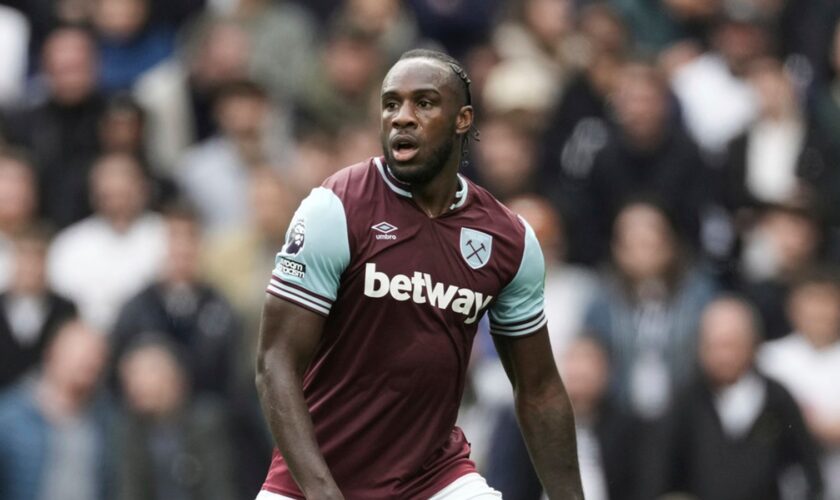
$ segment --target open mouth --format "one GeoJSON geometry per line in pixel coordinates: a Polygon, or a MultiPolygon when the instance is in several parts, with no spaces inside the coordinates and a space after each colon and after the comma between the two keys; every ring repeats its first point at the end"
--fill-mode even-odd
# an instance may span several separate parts
{"type": "Polygon", "coordinates": [[[399,162],[409,161],[417,155],[419,148],[415,138],[408,136],[396,136],[391,141],[391,151],[394,159],[399,162]]]}

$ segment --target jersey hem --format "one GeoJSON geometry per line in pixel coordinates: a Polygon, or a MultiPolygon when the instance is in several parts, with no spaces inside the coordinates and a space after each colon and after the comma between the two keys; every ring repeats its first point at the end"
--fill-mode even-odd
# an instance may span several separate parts
{"type": "Polygon", "coordinates": [[[311,306],[294,298],[289,297],[276,292],[272,289],[268,289],[267,292],[273,296],[303,308],[318,315],[323,317],[327,317],[329,313],[328,311],[326,312],[311,306]]]}

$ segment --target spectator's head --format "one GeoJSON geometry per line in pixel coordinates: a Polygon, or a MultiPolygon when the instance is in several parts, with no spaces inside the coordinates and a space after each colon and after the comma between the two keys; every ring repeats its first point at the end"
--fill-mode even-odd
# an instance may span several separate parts
{"type": "Polygon", "coordinates": [[[726,62],[733,74],[740,76],[744,75],[751,62],[770,53],[772,42],[771,35],[767,25],[768,20],[761,11],[742,2],[725,2],[724,15],[717,24],[712,37],[712,44],[726,62]]]}
{"type": "Polygon", "coordinates": [[[95,6],[93,16],[94,25],[99,34],[107,38],[119,40],[129,40],[137,34],[144,28],[149,16],[149,9],[148,0],[95,0],[95,6]]]}
{"type": "Polygon", "coordinates": [[[163,276],[164,282],[170,285],[191,285],[199,279],[202,235],[201,224],[197,214],[191,207],[185,204],[179,204],[169,207],[165,212],[165,216],[167,232],[167,256],[164,267],[163,276]]]}
{"type": "Polygon", "coordinates": [[[771,269],[766,273],[769,277],[784,278],[789,277],[801,271],[814,263],[820,248],[822,235],[820,222],[811,209],[806,207],[782,204],[784,205],[772,205],[765,208],[758,221],[756,230],[760,237],[762,249],[765,254],[762,259],[770,261],[766,266],[771,269]]]}
{"type": "Polygon", "coordinates": [[[324,50],[323,61],[325,76],[329,82],[331,87],[337,91],[340,96],[352,99],[363,98],[367,96],[380,75],[383,64],[382,55],[375,37],[367,31],[347,24],[338,26],[330,35],[324,50]]]}
{"type": "Polygon", "coordinates": [[[572,23],[573,6],[571,0],[523,0],[521,7],[521,18],[523,24],[535,38],[541,46],[554,49],[560,40],[571,31],[572,23]]]}
{"type": "Polygon", "coordinates": [[[215,103],[215,112],[217,121],[222,132],[228,137],[238,142],[260,140],[267,122],[270,110],[270,102],[264,89],[256,83],[246,80],[236,80],[221,86],[216,96],[215,103]]]}
{"type": "Polygon", "coordinates": [[[840,283],[834,270],[816,269],[802,275],[791,290],[788,301],[788,316],[795,331],[802,335],[816,348],[822,348],[832,345],[840,340],[840,283]]]}
{"type": "Polygon", "coordinates": [[[102,156],[95,162],[90,175],[92,203],[96,212],[107,220],[117,231],[125,231],[146,208],[149,195],[148,179],[140,162],[136,157],[122,153],[113,153],[102,156]]]}
{"type": "Polygon", "coordinates": [[[119,153],[138,154],[142,152],[144,145],[144,129],[146,116],[143,108],[130,95],[118,95],[109,100],[99,123],[99,131],[100,145],[105,153],[119,153]]]}
{"type": "Polygon", "coordinates": [[[522,217],[532,228],[539,242],[547,265],[557,262],[563,259],[565,252],[565,229],[564,224],[559,214],[547,200],[535,195],[526,195],[514,198],[507,202],[508,208],[522,217]]]}
{"type": "Polygon", "coordinates": [[[474,147],[477,160],[475,164],[478,169],[484,187],[502,200],[531,191],[533,184],[536,167],[536,143],[535,134],[525,124],[511,116],[496,115],[486,118],[480,125],[481,139],[474,147]]]}
{"type": "Polygon", "coordinates": [[[45,41],[42,52],[42,63],[50,96],[53,101],[64,106],[75,106],[85,101],[95,91],[97,78],[96,54],[94,44],[90,34],[81,28],[65,27],[53,31],[45,41]]]}
{"type": "Polygon", "coordinates": [[[35,216],[37,205],[37,189],[35,171],[24,154],[12,151],[0,151],[0,233],[12,234],[21,230],[31,223],[35,216]]]}
{"type": "Polygon", "coordinates": [[[724,297],[715,300],[706,306],[701,318],[699,336],[699,361],[705,377],[714,387],[726,387],[738,381],[753,365],[755,349],[761,334],[758,314],[750,304],[742,299],[734,297],[724,297]]]}
{"type": "Polygon", "coordinates": [[[264,238],[269,241],[282,242],[284,237],[287,222],[291,219],[293,208],[293,196],[286,185],[283,178],[274,171],[268,168],[255,170],[251,177],[250,190],[251,212],[252,220],[255,227],[264,238]]]}
{"type": "Polygon", "coordinates": [[[578,17],[578,30],[589,46],[593,54],[610,54],[617,58],[626,51],[627,47],[631,45],[629,38],[629,31],[622,18],[609,4],[602,2],[587,4],[581,10],[578,17]]]}
{"type": "Polygon", "coordinates": [[[613,259],[620,273],[631,283],[642,283],[650,281],[666,281],[674,272],[678,264],[679,254],[677,239],[672,225],[664,210],[652,203],[644,201],[628,203],[618,214],[614,222],[612,248],[613,259]]]}
{"type": "Polygon", "coordinates": [[[45,266],[46,256],[50,238],[46,229],[37,226],[33,226],[15,236],[14,245],[14,260],[15,264],[10,289],[13,293],[21,295],[42,295],[47,289],[45,266]]]}
{"type": "Polygon", "coordinates": [[[70,406],[78,407],[90,399],[97,387],[108,357],[108,348],[104,335],[81,321],[75,320],[63,324],[58,330],[46,349],[43,360],[43,381],[64,398],[70,406]]]}
{"type": "Polygon", "coordinates": [[[777,120],[789,118],[798,118],[801,111],[793,82],[780,61],[772,58],[761,58],[750,64],[748,72],[749,79],[759,98],[761,117],[767,120],[777,120]]]}
{"type": "Polygon", "coordinates": [[[559,364],[565,387],[577,417],[590,417],[598,410],[606,391],[609,378],[610,367],[608,358],[602,346],[590,338],[580,337],[573,340],[568,346],[562,355],[559,364]]]}
{"type": "Polygon", "coordinates": [[[205,26],[201,26],[189,41],[185,56],[190,68],[190,81],[193,86],[202,89],[212,89],[226,82],[242,79],[247,76],[249,56],[251,49],[248,34],[236,23],[216,19],[205,26]]]}
{"type": "Polygon", "coordinates": [[[399,16],[401,11],[401,2],[398,0],[345,0],[343,19],[353,25],[367,30],[372,33],[381,34],[393,27],[399,16]]]}
{"type": "Polygon", "coordinates": [[[628,62],[619,71],[612,102],[615,118],[625,138],[633,147],[643,150],[653,149],[659,145],[667,132],[670,111],[668,87],[663,77],[653,65],[639,62],[628,62]]]}
{"type": "Polygon", "coordinates": [[[185,369],[180,359],[175,353],[175,347],[158,340],[143,341],[129,349],[119,360],[118,367],[120,384],[128,406],[135,413],[146,417],[157,418],[166,418],[181,409],[188,396],[188,381],[185,369]]]}

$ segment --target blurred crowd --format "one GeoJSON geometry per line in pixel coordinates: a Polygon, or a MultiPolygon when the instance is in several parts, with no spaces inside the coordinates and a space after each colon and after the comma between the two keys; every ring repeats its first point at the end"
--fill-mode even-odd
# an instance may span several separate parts
{"type": "MultiPolygon", "coordinates": [[[[554,353],[575,408],[580,462],[588,500],[647,500],[673,494],[714,500],[840,499],[840,217],[840,3],[824,0],[0,0],[0,498],[88,500],[253,499],[270,459],[271,440],[261,416],[253,382],[253,360],[264,289],[292,212],[308,191],[338,169],[379,153],[379,87],[383,74],[404,50],[421,46],[443,49],[463,61],[470,76],[480,134],[470,143],[466,172],[533,225],[547,261],[546,308],[554,353]]],[[[461,419],[481,471],[508,500],[538,500],[542,494],[517,428],[510,391],[484,325],[478,334],[461,419]]]]}

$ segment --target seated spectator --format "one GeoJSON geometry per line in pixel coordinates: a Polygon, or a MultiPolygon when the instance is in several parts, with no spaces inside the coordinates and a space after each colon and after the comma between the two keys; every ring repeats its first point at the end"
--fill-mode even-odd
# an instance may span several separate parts
{"type": "Polygon", "coordinates": [[[748,80],[755,89],[760,105],[757,120],[750,125],[745,133],[739,136],[730,144],[723,182],[725,204],[731,211],[755,209],[759,203],[784,203],[803,193],[811,194],[821,207],[837,214],[838,209],[832,204],[840,190],[838,172],[839,168],[830,156],[831,150],[827,137],[808,122],[798,98],[792,77],[777,60],[768,58],[753,62],[748,71],[748,80]]]}
{"type": "Polygon", "coordinates": [[[106,332],[110,331],[119,309],[124,302],[154,278],[163,264],[165,248],[165,235],[163,223],[159,215],[146,210],[148,199],[148,181],[140,164],[135,158],[124,154],[112,154],[101,157],[94,166],[90,178],[94,215],[65,229],[56,236],[48,256],[48,278],[55,290],[76,302],[82,318],[106,332]]]}
{"type": "Polygon", "coordinates": [[[204,283],[200,271],[201,227],[194,213],[185,207],[172,207],[165,216],[164,254],[162,271],[154,281],[129,298],[120,312],[112,333],[112,343],[115,357],[119,357],[130,345],[149,333],[159,334],[184,349],[187,371],[195,394],[214,394],[223,398],[230,395],[232,370],[231,365],[236,354],[233,348],[239,340],[240,326],[232,307],[216,290],[204,283]]]}
{"type": "Polygon", "coordinates": [[[630,202],[620,212],[615,222],[612,245],[613,266],[605,275],[586,316],[585,331],[605,347],[612,367],[611,393],[620,409],[630,412],[648,422],[654,422],[666,412],[676,391],[692,380],[695,374],[696,334],[701,312],[714,295],[714,286],[710,279],[693,266],[681,249],[678,237],[665,211],[650,202],[630,202]]]}
{"type": "Polygon", "coordinates": [[[305,91],[300,101],[301,123],[306,127],[312,127],[334,133],[347,126],[367,125],[377,115],[373,113],[373,96],[378,94],[384,63],[377,41],[371,33],[352,25],[335,26],[327,36],[314,69],[310,73],[305,85],[305,91]]]}
{"type": "Polygon", "coordinates": [[[280,130],[276,128],[279,124],[273,114],[271,104],[264,90],[256,84],[248,81],[238,81],[225,86],[218,92],[215,107],[220,133],[196,145],[185,153],[175,174],[176,181],[186,197],[198,210],[206,229],[212,233],[233,230],[247,223],[248,217],[247,191],[252,171],[261,167],[277,165],[284,150],[289,146],[280,130]]]}
{"type": "Polygon", "coordinates": [[[26,156],[21,153],[10,150],[0,151],[0,290],[4,290],[9,285],[13,271],[13,239],[33,224],[37,208],[37,184],[34,171],[26,156]]]}
{"type": "Polygon", "coordinates": [[[103,335],[82,322],[70,322],[61,327],[45,350],[42,372],[33,380],[23,382],[0,397],[0,498],[7,500],[29,500],[35,498],[59,498],[69,500],[109,500],[113,498],[110,467],[116,462],[108,435],[111,422],[109,407],[97,394],[97,387],[108,356],[107,344],[103,335]]]}
{"type": "Polygon", "coordinates": [[[9,288],[0,294],[0,390],[15,382],[27,371],[39,365],[45,348],[62,324],[76,316],[76,308],[73,303],[51,291],[46,284],[45,261],[49,239],[43,230],[31,229],[16,236],[14,243],[14,264],[9,288]]]}
{"type": "Polygon", "coordinates": [[[777,379],[794,395],[804,415],[809,428],[821,446],[823,473],[826,480],[826,498],[837,498],[840,494],[840,392],[836,386],[840,377],[840,282],[835,271],[818,269],[802,276],[792,289],[787,308],[792,327],[792,333],[786,337],[765,344],[760,351],[759,364],[767,374],[777,379]]]}
{"type": "Polygon", "coordinates": [[[227,500],[236,498],[233,477],[233,457],[223,408],[218,401],[206,398],[191,399],[189,377],[175,352],[176,348],[161,340],[148,339],[129,348],[118,362],[121,388],[125,398],[125,408],[117,429],[115,445],[120,457],[117,467],[117,500],[167,500],[176,499],[227,500]]]}
{"type": "Polygon", "coordinates": [[[469,165],[480,184],[503,202],[515,196],[533,192],[536,179],[535,131],[529,124],[512,115],[496,115],[485,118],[478,126],[481,132],[480,141],[469,144],[470,156],[474,159],[469,165]]]}
{"type": "Polygon", "coordinates": [[[359,27],[369,32],[377,40],[380,50],[388,64],[395,62],[402,53],[416,47],[418,43],[419,34],[415,19],[411,10],[405,3],[398,0],[346,0],[334,14],[331,21],[332,25],[341,24],[348,24],[359,27]]]}
{"type": "Polygon", "coordinates": [[[805,491],[798,491],[792,499],[822,499],[822,483],[817,460],[817,450],[794,400],[785,388],[756,370],[754,363],[755,350],[761,337],[757,316],[749,304],[738,298],[726,297],[712,302],[704,311],[700,329],[699,356],[701,375],[698,381],[680,393],[667,427],[664,447],[650,456],[659,459],[662,469],[656,477],[667,481],[663,488],[653,493],[682,491],[697,499],[731,500],[780,499],[779,481],[790,466],[798,466],[806,477],[805,491]]]}
{"type": "Polygon", "coordinates": [[[583,328],[584,316],[596,290],[597,283],[595,275],[589,269],[566,263],[566,250],[570,236],[566,230],[566,223],[547,200],[533,195],[526,195],[509,200],[507,207],[518,214],[530,224],[540,244],[545,261],[545,312],[553,352],[558,364],[567,345],[583,328]]]}
{"type": "Polygon", "coordinates": [[[757,116],[759,109],[759,100],[746,78],[747,71],[752,61],[770,54],[771,36],[762,13],[757,7],[737,2],[723,2],[724,12],[722,18],[713,27],[710,50],[699,55],[682,58],[679,63],[671,64],[670,72],[672,85],[681,107],[687,128],[706,154],[716,158],[723,154],[728,143],[744,131],[757,116]]]}
{"type": "Polygon", "coordinates": [[[630,198],[636,196],[653,196],[660,200],[674,220],[682,238],[692,242],[699,241],[700,216],[709,185],[706,168],[696,145],[673,118],[668,88],[656,68],[644,63],[631,62],[623,65],[617,78],[616,92],[611,103],[617,128],[603,137],[602,147],[593,155],[591,168],[572,181],[564,192],[569,197],[568,204],[574,211],[567,214],[567,219],[575,222],[572,233],[581,235],[580,241],[590,262],[598,262],[608,257],[611,224],[621,206],[630,198]]]}
{"type": "MultiPolygon", "coordinates": [[[[579,462],[584,493],[587,500],[631,500],[637,498],[635,469],[640,465],[636,456],[637,438],[633,419],[616,408],[607,396],[607,387],[610,376],[607,356],[599,344],[588,338],[577,338],[569,343],[560,360],[559,366],[567,393],[574,408],[579,462]]],[[[492,436],[493,448],[486,470],[488,481],[503,494],[506,500],[538,500],[542,489],[529,459],[527,450],[519,432],[513,409],[509,407],[500,417],[492,436]]]]}
{"type": "Polygon", "coordinates": [[[195,142],[206,139],[216,133],[213,105],[215,94],[224,85],[247,77],[247,64],[250,51],[248,36],[238,25],[229,20],[214,20],[195,29],[196,33],[188,32],[184,46],[177,56],[151,70],[136,82],[134,89],[135,98],[148,113],[146,128],[148,136],[150,161],[156,166],[174,168],[187,148],[195,142]]]}
{"type": "Polygon", "coordinates": [[[779,338],[790,333],[790,325],[786,310],[787,299],[791,284],[797,276],[815,264],[819,258],[823,237],[823,227],[806,197],[783,204],[766,205],[759,213],[757,220],[753,225],[743,231],[743,248],[741,254],[741,288],[759,310],[764,322],[766,339],[771,340],[779,338]]]}
{"type": "Polygon", "coordinates": [[[97,69],[94,43],[89,34],[80,28],[66,27],[54,31],[45,42],[42,55],[44,78],[47,94],[44,103],[12,112],[8,120],[7,136],[11,143],[25,147],[31,154],[41,182],[40,190],[41,214],[60,229],[89,215],[87,175],[99,149],[97,129],[104,103],[96,89],[97,69]]]}
{"type": "Polygon", "coordinates": [[[107,92],[127,90],[142,74],[170,56],[175,48],[175,33],[170,27],[154,22],[150,19],[150,9],[149,0],[95,0],[92,20],[98,39],[100,74],[99,87],[107,92]]]}

